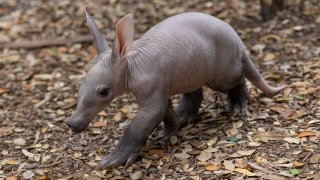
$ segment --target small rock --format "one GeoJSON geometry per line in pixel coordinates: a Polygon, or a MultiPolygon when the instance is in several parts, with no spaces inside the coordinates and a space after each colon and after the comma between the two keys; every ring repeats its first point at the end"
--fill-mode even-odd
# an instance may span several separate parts
{"type": "Polygon", "coordinates": [[[27,143],[26,142],[23,138],[17,138],[13,140],[13,143],[18,146],[23,146],[27,143]]]}

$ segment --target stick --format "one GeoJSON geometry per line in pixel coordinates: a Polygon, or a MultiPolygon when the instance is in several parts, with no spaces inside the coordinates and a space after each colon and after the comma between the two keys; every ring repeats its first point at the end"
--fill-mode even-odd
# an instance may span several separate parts
{"type": "Polygon", "coordinates": [[[91,35],[85,35],[81,36],[78,36],[72,39],[60,39],[44,40],[26,41],[17,42],[5,43],[0,43],[0,49],[6,49],[4,48],[15,49],[34,49],[46,47],[55,46],[68,46],[73,44],[78,43],[92,42],[93,39],[91,35]]]}

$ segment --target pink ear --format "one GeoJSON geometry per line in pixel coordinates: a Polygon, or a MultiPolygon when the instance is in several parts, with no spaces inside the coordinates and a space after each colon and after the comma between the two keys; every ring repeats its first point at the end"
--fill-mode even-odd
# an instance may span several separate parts
{"type": "Polygon", "coordinates": [[[122,58],[127,54],[132,46],[133,42],[134,27],[133,20],[133,16],[130,14],[127,15],[119,20],[116,26],[116,29],[114,43],[113,52],[117,57],[122,58]]]}

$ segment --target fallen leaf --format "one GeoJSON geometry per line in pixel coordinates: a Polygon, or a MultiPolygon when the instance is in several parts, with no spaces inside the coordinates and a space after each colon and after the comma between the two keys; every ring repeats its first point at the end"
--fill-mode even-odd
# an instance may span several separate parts
{"type": "Polygon", "coordinates": [[[276,55],[272,53],[268,53],[264,56],[263,61],[272,61],[276,59],[276,55]]]}
{"type": "Polygon", "coordinates": [[[294,163],[293,161],[293,166],[296,167],[300,167],[304,166],[304,163],[302,162],[295,161],[294,163]]]}
{"type": "Polygon", "coordinates": [[[233,171],[235,168],[235,166],[232,161],[228,160],[224,160],[224,163],[223,164],[225,168],[226,169],[230,171],[233,171]]]}
{"type": "Polygon", "coordinates": [[[265,174],[267,175],[262,175],[261,177],[262,179],[273,180],[286,180],[286,178],[285,177],[274,174],[265,174]]]}
{"type": "Polygon", "coordinates": [[[243,125],[243,121],[239,121],[235,123],[234,122],[232,126],[234,127],[232,128],[238,129],[242,127],[243,125]]]}
{"type": "Polygon", "coordinates": [[[261,132],[255,133],[253,134],[253,138],[255,141],[262,142],[266,142],[270,140],[283,140],[283,138],[287,137],[286,133],[278,131],[272,131],[268,132],[261,132]]]}
{"type": "Polygon", "coordinates": [[[117,122],[122,120],[122,114],[119,112],[117,112],[113,117],[112,119],[117,122]]]}
{"type": "Polygon", "coordinates": [[[248,156],[252,155],[255,151],[256,150],[249,150],[247,151],[239,150],[236,152],[242,156],[248,156]]]}
{"type": "Polygon", "coordinates": [[[315,153],[317,154],[313,154],[310,158],[309,161],[311,164],[315,164],[320,163],[320,153],[315,153]]]}
{"type": "Polygon", "coordinates": [[[108,124],[107,123],[106,121],[98,121],[94,122],[92,126],[95,127],[104,127],[108,124]]]}
{"type": "Polygon", "coordinates": [[[270,110],[277,112],[281,114],[282,114],[287,111],[288,111],[289,108],[283,105],[272,105],[274,106],[270,106],[270,110]]]}
{"type": "Polygon", "coordinates": [[[313,132],[311,131],[304,131],[298,134],[298,136],[299,138],[304,137],[313,136],[317,135],[313,132]]]}
{"type": "Polygon", "coordinates": [[[135,180],[142,179],[143,175],[142,171],[138,171],[136,172],[132,174],[131,174],[130,178],[131,176],[131,179],[135,180]]]}
{"type": "Polygon", "coordinates": [[[35,173],[29,170],[28,170],[22,174],[22,177],[25,179],[30,179],[34,177],[35,173]]]}
{"type": "Polygon", "coordinates": [[[3,160],[2,160],[0,164],[3,165],[16,165],[20,163],[20,161],[16,160],[9,159],[5,159],[3,160]]]}
{"type": "Polygon", "coordinates": [[[164,154],[164,150],[162,149],[149,149],[149,153],[154,156],[158,157],[162,157],[164,154]]]}
{"type": "Polygon", "coordinates": [[[232,137],[236,136],[239,132],[237,129],[233,128],[234,129],[230,129],[226,131],[226,133],[228,137],[232,137]]]}
{"type": "Polygon", "coordinates": [[[104,110],[100,112],[96,115],[106,117],[108,116],[106,112],[104,110]]]}
{"type": "Polygon", "coordinates": [[[301,170],[294,168],[290,168],[289,170],[290,174],[292,174],[294,176],[299,175],[301,172],[301,170]]]}
{"type": "Polygon", "coordinates": [[[6,88],[0,88],[0,95],[5,93],[10,92],[10,90],[6,88]]]}
{"type": "Polygon", "coordinates": [[[284,140],[290,143],[299,144],[300,144],[300,140],[295,138],[287,137],[282,140],[284,140]]]}
{"type": "Polygon", "coordinates": [[[0,137],[8,136],[8,135],[12,134],[15,127],[16,126],[3,126],[5,127],[1,127],[0,130],[0,137]]]}
{"type": "Polygon", "coordinates": [[[212,157],[212,153],[210,152],[203,151],[196,157],[199,161],[204,162],[206,162],[208,160],[212,157]]]}
{"type": "Polygon", "coordinates": [[[17,176],[8,176],[4,179],[9,180],[17,180],[17,176]]]}
{"type": "Polygon", "coordinates": [[[220,169],[220,166],[218,165],[209,163],[209,164],[206,165],[205,168],[207,171],[215,171],[220,169]]]}
{"type": "Polygon", "coordinates": [[[235,159],[235,164],[234,162],[235,166],[235,167],[240,168],[247,169],[248,165],[246,161],[243,159],[235,159]]]}
{"type": "Polygon", "coordinates": [[[291,120],[295,120],[303,116],[305,111],[302,109],[301,110],[295,111],[291,111],[291,112],[284,115],[284,118],[287,119],[291,120]]]}
{"type": "Polygon", "coordinates": [[[274,34],[267,34],[269,35],[262,36],[260,39],[261,42],[267,43],[270,39],[274,40],[278,42],[282,40],[283,39],[279,36],[274,34]]]}
{"type": "Polygon", "coordinates": [[[191,156],[189,154],[181,153],[175,153],[174,156],[179,159],[187,159],[191,156]]]}
{"type": "Polygon", "coordinates": [[[253,173],[246,169],[239,168],[235,168],[234,171],[238,172],[244,175],[252,177],[250,176],[258,176],[254,173],[253,173]]]}

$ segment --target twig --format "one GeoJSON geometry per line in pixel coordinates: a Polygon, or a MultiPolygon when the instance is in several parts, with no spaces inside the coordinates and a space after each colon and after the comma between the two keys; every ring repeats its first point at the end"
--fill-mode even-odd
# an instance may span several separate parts
{"type": "Polygon", "coordinates": [[[80,43],[91,42],[93,39],[91,35],[85,35],[81,36],[78,36],[74,38],[70,39],[52,39],[40,40],[15,42],[7,43],[1,42],[0,45],[0,49],[6,49],[4,48],[15,49],[34,49],[46,47],[55,46],[66,46],[71,45],[76,43],[80,43]]]}

